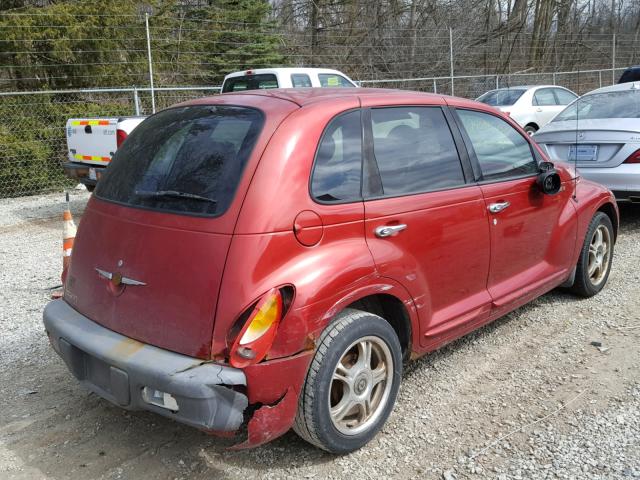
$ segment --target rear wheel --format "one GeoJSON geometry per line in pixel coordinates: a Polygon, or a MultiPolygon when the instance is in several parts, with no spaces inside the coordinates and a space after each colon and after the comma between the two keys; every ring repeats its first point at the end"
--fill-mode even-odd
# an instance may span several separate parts
{"type": "Polygon", "coordinates": [[[96,186],[94,185],[85,185],[85,186],[87,190],[87,191],[92,192],[94,191],[96,186]]]}
{"type": "Polygon", "coordinates": [[[401,379],[402,354],[399,340],[393,328],[381,317],[363,311],[347,309],[323,332],[301,393],[294,430],[305,440],[332,453],[347,453],[358,449],[370,441],[384,424],[393,408],[401,379]]]}
{"type": "Polygon", "coordinates": [[[577,265],[575,282],[572,288],[573,292],[584,297],[590,297],[598,293],[607,282],[611,267],[614,246],[613,239],[613,227],[610,218],[604,213],[598,212],[590,222],[577,265]]]}

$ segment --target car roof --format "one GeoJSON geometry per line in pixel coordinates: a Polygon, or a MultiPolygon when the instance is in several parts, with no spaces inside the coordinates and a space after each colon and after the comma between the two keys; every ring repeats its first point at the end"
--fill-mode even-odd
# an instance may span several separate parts
{"type": "Polygon", "coordinates": [[[501,87],[501,88],[490,90],[489,92],[497,91],[516,90],[527,90],[545,88],[561,88],[567,90],[568,88],[557,85],[519,85],[517,86],[501,87]]]}
{"type": "Polygon", "coordinates": [[[344,73],[334,69],[305,67],[279,67],[275,68],[269,68],[249,69],[233,72],[225,76],[225,79],[230,78],[247,75],[247,72],[251,72],[252,75],[260,74],[279,73],[285,74],[304,73],[308,74],[315,73],[323,73],[345,75],[344,73]]]}
{"type": "Polygon", "coordinates": [[[640,90],[640,81],[632,81],[613,85],[596,89],[589,92],[582,96],[603,93],[621,91],[640,90]]]}
{"type": "MultiPolygon", "coordinates": [[[[239,98],[256,96],[273,98],[292,102],[301,107],[314,103],[332,101],[330,100],[350,97],[354,98],[369,97],[397,97],[403,99],[402,103],[406,103],[406,99],[433,99],[435,103],[446,97],[445,95],[413,91],[377,88],[288,88],[284,89],[267,89],[247,90],[239,92],[230,92],[210,97],[206,97],[188,101],[180,105],[207,104],[216,103],[216,99],[224,99],[228,101],[231,97],[239,98]]],[[[469,103],[477,104],[473,101],[468,100],[469,103]]]]}

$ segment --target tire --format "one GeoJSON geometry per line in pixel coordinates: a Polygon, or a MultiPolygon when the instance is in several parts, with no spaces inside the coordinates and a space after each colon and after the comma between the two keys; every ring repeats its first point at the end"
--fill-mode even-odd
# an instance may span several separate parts
{"type": "Polygon", "coordinates": [[[96,186],[97,185],[85,185],[86,188],[88,192],[93,192],[95,190],[96,186]]]}
{"type": "Polygon", "coordinates": [[[595,295],[603,288],[607,281],[611,268],[614,250],[614,238],[613,227],[610,219],[605,213],[597,212],[590,222],[580,254],[576,269],[576,275],[574,284],[570,289],[576,294],[585,297],[590,297],[595,295]],[[600,258],[601,266],[591,273],[590,270],[598,263],[597,258],[600,258]],[[598,237],[607,245],[599,249],[598,237]]]}
{"type": "Polygon", "coordinates": [[[530,136],[532,136],[538,129],[535,125],[529,124],[524,127],[524,131],[530,136]]]}
{"type": "Polygon", "coordinates": [[[294,429],[299,436],[310,443],[331,453],[344,454],[357,450],[370,441],[385,423],[394,406],[401,379],[402,359],[401,347],[397,335],[389,323],[382,318],[371,313],[346,308],[322,334],[300,395],[294,429]],[[364,347],[370,344],[369,362],[364,361],[364,347]],[[367,414],[364,401],[353,403],[353,399],[361,400],[368,397],[370,406],[367,414]],[[341,376],[344,380],[334,379],[334,374],[341,376]],[[344,364],[355,360],[348,369],[344,364]],[[333,405],[335,416],[331,416],[331,405],[333,405]],[[343,420],[337,411],[342,410],[343,420]],[[336,409],[341,404],[347,408],[336,409]],[[340,373],[336,370],[341,362],[340,373]]]}

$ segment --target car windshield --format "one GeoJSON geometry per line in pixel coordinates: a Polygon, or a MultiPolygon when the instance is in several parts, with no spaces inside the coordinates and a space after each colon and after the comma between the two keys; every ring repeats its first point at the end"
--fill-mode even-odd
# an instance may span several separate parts
{"type": "Polygon", "coordinates": [[[592,94],[581,97],[570,105],[554,118],[553,122],[567,121],[572,120],[582,120],[616,118],[640,118],[640,89],[631,89],[624,91],[618,91],[592,94]]]}
{"type": "Polygon", "coordinates": [[[139,125],[117,151],[111,163],[97,186],[95,194],[99,198],[131,206],[177,213],[185,213],[199,215],[220,215],[225,211],[233,198],[244,168],[262,127],[263,115],[257,110],[243,107],[199,105],[168,109],[150,117],[139,125]]]}
{"type": "Polygon", "coordinates": [[[488,105],[495,106],[509,106],[514,105],[519,98],[523,95],[526,90],[524,89],[502,89],[488,92],[479,97],[477,100],[488,105]]]}

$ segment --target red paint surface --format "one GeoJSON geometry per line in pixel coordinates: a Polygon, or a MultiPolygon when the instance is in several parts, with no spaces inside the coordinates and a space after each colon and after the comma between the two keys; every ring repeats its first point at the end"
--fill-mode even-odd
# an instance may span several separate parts
{"type": "Polygon", "coordinates": [[[266,123],[228,211],[218,219],[200,218],[129,208],[91,198],[79,228],[65,297],[75,308],[97,322],[140,341],[201,358],[224,358],[228,351],[227,336],[236,319],[264,293],[277,285],[293,285],[296,294],[278,329],[267,362],[246,368],[249,402],[269,405],[257,410],[250,423],[248,445],[258,445],[286,431],[294,420],[297,397],[311,358],[312,347],[324,328],[341,310],[363,297],[382,294],[394,297],[403,303],[412,326],[411,348],[416,356],[434,349],[502,315],[562,283],[575,265],[588,224],[596,210],[609,203],[617,210],[612,195],[605,188],[583,180],[577,183],[577,201],[572,199],[574,184],[569,166],[557,163],[564,189],[558,196],[543,195],[535,188],[535,177],[486,185],[470,185],[458,189],[340,205],[316,204],[309,194],[309,179],[316,147],[326,125],[336,114],[365,105],[457,105],[495,112],[491,107],[460,99],[424,94],[367,89],[311,89],[294,91],[254,91],[195,100],[189,104],[228,104],[254,106],[266,112],[266,123]],[[146,286],[128,287],[117,297],[108,291],[107,281],[97,276],[94,267],[119,271],[125,276],[147,282],[146,286]],[[373,234],[375,227],[400,223],[409,227],[392,238],[380,239],[373,234]],[[489,203],[510,200],[511,207],[497,215],[487,212],[489,203]],[[117,268],[117,260],[124,259],[124,267],[117,268]]]}

